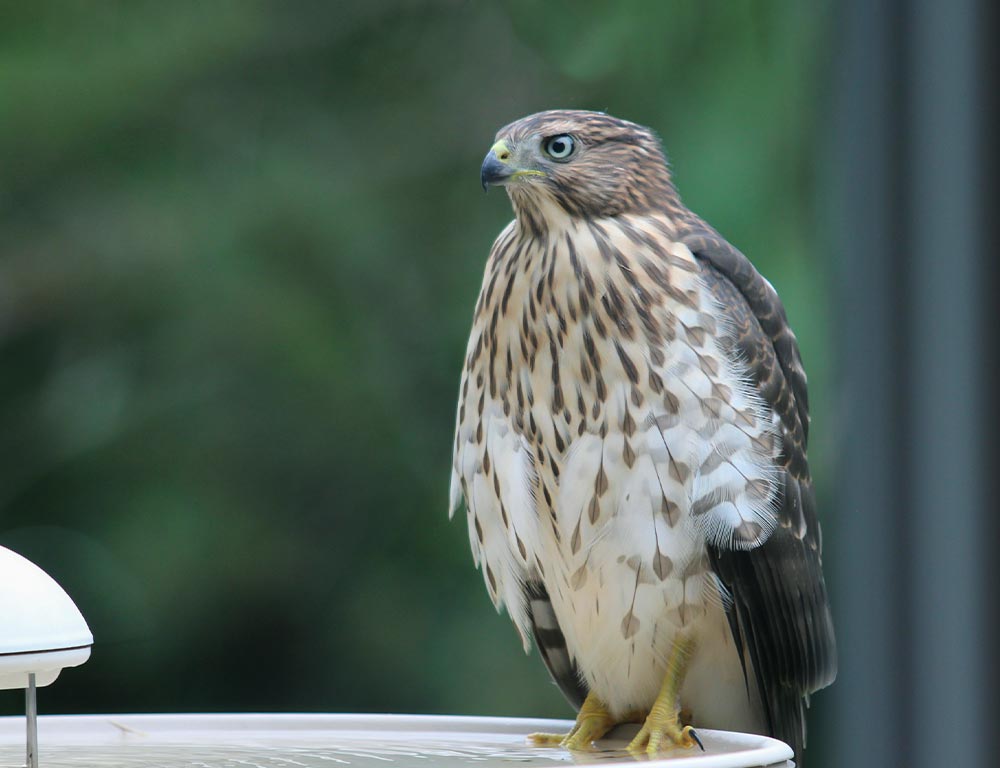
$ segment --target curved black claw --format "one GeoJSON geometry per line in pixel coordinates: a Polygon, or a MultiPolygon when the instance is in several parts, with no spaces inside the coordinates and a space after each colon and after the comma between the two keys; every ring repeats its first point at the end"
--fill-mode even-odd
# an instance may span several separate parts
{"type": "Polygon", "coordinates": [[[698,745],[702,752],[705,752],[705,748],[700,738],[695,731],[692,729],[688,732],[691,737],[698,745]]]}

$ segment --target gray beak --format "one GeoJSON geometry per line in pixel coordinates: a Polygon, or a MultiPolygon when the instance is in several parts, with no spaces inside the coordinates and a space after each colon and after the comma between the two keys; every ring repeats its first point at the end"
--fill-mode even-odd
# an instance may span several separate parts
{"type": "Polygon", "coordinates": [[[489,186],[500,184],[512,175],[513,172],[509,166],[498,159],[494,150],[492,148],[484,160],[481,169],[481,181],[484,191],[487,191],[489,186]]]}

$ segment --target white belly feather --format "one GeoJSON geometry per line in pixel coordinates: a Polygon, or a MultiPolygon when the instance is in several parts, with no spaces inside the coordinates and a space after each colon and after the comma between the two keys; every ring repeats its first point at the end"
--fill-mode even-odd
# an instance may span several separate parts
{"type": "MultiPolygon", "coordinates": [[[[484,562],[487,586],[496,604],[506,603],[524,638],[531,635],[520,586],[528,578],[543,580],[568,648],[587,684],[616,715],[649,709],[659,691],[671,642],[680,630],[695,636],[697,644],[680,700],[702,726],[755,730],[761,726],[758,703],[745,690],[744,675],[724,612],[725,596],[709,566],[705,543],[740,548],[759,546],[774,527],[774,461],[779,448],[773,417],[719,344],[719,313],[701,284],[693,258],[683,245],[664,242],[670,263],[657,256],[671,290],[649,311],[660,341],[652,346],[633,302],[635,287],[628,274],[602,257],[596,239],[592,248],[577,246],[576,256],[595,281],[595,296],[589,301],[578,293],[579,277],[558,237],[553,237],[551,276],[538,288],[540,260],[516,268],[494,280],[498,297],[508,279],[507,301],[490,336],[491,306],[484,302],[470,343],[457,432],[453,501],[466,497],[473,553],[484,562]],[[625,297],[617,326],[607,295],[625,297]],[[522,344],[526,327],[536,338],[534,346],[522,344]],[[500,384],[490,385],[490,360],[500,384]]],[[[637,251],[613,224],[607,223],[608,242],[623,251],[637,251]]],[[[643,253],[633,257],[632,273],[641,274],[643,253]]]]}

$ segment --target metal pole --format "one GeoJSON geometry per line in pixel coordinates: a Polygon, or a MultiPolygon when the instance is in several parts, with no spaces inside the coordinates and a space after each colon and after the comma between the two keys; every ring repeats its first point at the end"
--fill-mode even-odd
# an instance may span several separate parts
{"type": "Polygon", "coordinates": [[[847,481],[839,483],[837,510],[823,521],[832,580],[830,585],[840,659],[838,678],[829,693],[835,715],[826,740],[831,746],[831,755],[809,754],[810,760],[828,766],[898,766],[899,746],[905,735],[899,682],[905,673],[898,649],[903,558],[896,544],[906,525],[905,509],[896,501],[902,470],[898,440],[904,419],[897,397],[904,385],[900,319],[903,309],[899,278],[907,266],[896,244],[899,240],[898,185],[894,177],[898,164],[898,134],[899,53],[894,32],[896,18],[890,3],[851,0],[841,5],[842,23],[838,109],[834,111],[835,159],[840,210],[835,229],[841,270],[838,329],[841,335],[842,398],[837,405],[843,417],[839,473],[847,481]]]}
{"type": "Polygon", "coordinates": [[[985,418],[996,399],[987,387],[993,295],[984,290],[984,264],[996,262],[986,250],[986,210],[980,195],[985,171],[989,119],[981,104],[986,98],[982,0],[892,0],[880,3],[853,0],[842,5],[845,50],[837,59],[841,72],[837,166],[841,185],[842,319],[846,426],[839,516],[832,521],[833,596],[842,671],[831,692],[836,708],[833,766],[984,766],[990,752],[987,678],[991,656],[988,635],[991,500],[985,451],[995,432],[985,418]]]}
{"type": "Polygon", "coordinates": [[[29,684],[26,690],[26,717],[27,745],[26,768],[38,768],[37,721],[36,677],[34,673],[28,673],[29,684]]]}
{"type": "Polygon", "coordinates": [[[910,128],[906,180],[910,259],[908,324],[912,340],[907,377],[911,385],[908,401],[910,503],[906,508],[907,526],[900,533],[909,561],[906,587],[900,592],[909,600],[911,650],[908,691],[911,695],[903,710],[909,724],[912,753],[908,766],[987,765],[995,750],[988,720],[983,715],[986,700],[984,675],[991,651],[986,645],[986,567],[991,554],[983,539],[990,515],[989,468],[982,462],[988,431],[983,417],[994,394],[983,389],[984,330],[988,327],[987,308],[980,304],[984,221],[981,217],[979,183],[985,146],[980,144],[980,126],[983,121],[977,4],[974,0],[917,0],[909,4],[907,60],[909,87],[905,116],[910,128]]]}

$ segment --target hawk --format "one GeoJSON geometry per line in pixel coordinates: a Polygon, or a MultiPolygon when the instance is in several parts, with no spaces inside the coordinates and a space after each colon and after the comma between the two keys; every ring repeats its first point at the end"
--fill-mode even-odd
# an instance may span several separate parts
{"type": "Polygon", "coordinates": [[[831,683],[836,673],[835,639],[821,566],[821,536],[806,452],[809,421],[806,379],[796,342],[777,294],[746,257],[681,203],[658,139],[649,129],[602,113],[559,110],[530,115],[501,129],[481,168],[482,186],[505,185],[516,216],[495,241],[487,263],[461,377],[451,488],[451,514],[465,502],[473,556],[497,610],[505,605],[526,647],[533,637],[551,676],[580,713],[568,736],[534,735],[535,741],[582,749],[623,721],[644,723],[629,749],[653,752],[665,746],[700,744],[695,726],[765,733],[789,743],[800,761],[805,741],[804,709],[811,693],[831,683]]]}

